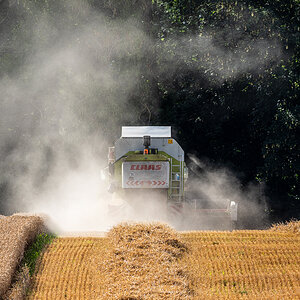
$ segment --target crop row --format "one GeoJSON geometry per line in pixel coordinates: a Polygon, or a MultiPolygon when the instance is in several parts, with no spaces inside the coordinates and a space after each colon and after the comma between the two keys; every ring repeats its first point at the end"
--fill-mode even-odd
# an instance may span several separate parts
{"type": "Polygon", "coordinates": [[[267,231],[236,231],[232,232],[191,232],[183,234],[183,238],[191,250],[183,259],[181,263],[188,267],[188,271],[192,278],[192,286],[195,292],[196,299],[297,299],[300,291],[300,236],[292,233],[275,232],[267,231]]]}
{"type": "Polygon", "coordinates": [[[93,299],[92,281],[89,262],[92,251],[96,246],[98,252],[101,252],[105,247],[105,239],[79,238],[59,238],[52,243],[43,256],[38,266],[38,268],[33,280],[33,284],[29,293],[28,299],[41,299],[45,300],[50,299],[93,299]]]}
{"type": "Polygon", "coordinates": [[[54,241],[43,255],[39,262],[28,299],[117,299],[125,298],[162,299],[254,299],[297,299],[300,295],[300,236],[290,232],[254,231],[215,232],[191,232],[183,233],[178,241],[176,234],[162,226],[150,227],[140,225],[136,227],[124,226],[119,226],[110,232],[106,238],[59,238],[54,241]]]}

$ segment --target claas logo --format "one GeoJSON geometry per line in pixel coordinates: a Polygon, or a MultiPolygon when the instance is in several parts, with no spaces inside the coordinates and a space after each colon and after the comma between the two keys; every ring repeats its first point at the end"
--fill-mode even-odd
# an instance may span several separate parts
{"type": "Polygon", "coordinates": [[[131,166],[130,170],[150,170],[157,171],[161,170],[162,165],[143,165],[145,164],[139,165],[134,165],[136,164],[132,165],[131,166]]]}

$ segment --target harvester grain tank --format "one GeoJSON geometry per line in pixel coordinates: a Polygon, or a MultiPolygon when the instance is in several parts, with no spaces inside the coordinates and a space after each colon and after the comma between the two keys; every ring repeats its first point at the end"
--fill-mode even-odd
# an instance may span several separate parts
{"type": "MultiPolygon", "coordinates": [[[[139,205],[143,205],[144,195],[151,199],[158,199],[165,206],[167,213],[167,218],[180,220],[180,222],[184,221],[186,211],[195,211],[199,210],[186,200],[185,192],[185,188],[188,177],[188,170],[186,166],[184,152],[182,148],[175,139],[171,136],[171,127],[167,126],[128,126],[122,128],[122,135],[115,143],[113,147],[109,147],[108,159],[109,181],[109,191],[114,195],[127,201],[132,206],[139,205]]],[[[236,221],[237,217],[237,205],[232,201],[224,211],[232,221],[236,221]]]]}

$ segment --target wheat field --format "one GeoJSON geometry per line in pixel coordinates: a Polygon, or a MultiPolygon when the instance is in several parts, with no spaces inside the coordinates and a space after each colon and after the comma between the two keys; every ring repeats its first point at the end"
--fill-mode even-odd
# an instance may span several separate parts
{"type": "Polygon", "coordinates": [[[300,299],[300,236],[291,232],[271,231],[245,231],[223,232],[191,232],[183,234],[183,238],[190,250],[183,258],[181,263],[186,266],[191,277],[194,294],[195,299],[285,299],[300,299]]]}
{"type": "Polygon", "coordinates": [[[58,238],[51,244],[39,261],[27,299],[129,299],[190,299],[188,278],[184,273],[184,269],[178,261],[186,250],[185,246],[178,239],[179,235],[169,226],[159,224],[147,224],[119,225],[111,230],[106,238],[58,238]]]}
{"type": "Polygon", "coordinates": [[[93,280],[91,272],[91,265],[90,261],[91,253],[96,249],[97,253],[100,255],[105,252],[108,242],[108,238],[56,238],[48,248],[40,259],[28,295],[27,299],[51,299],[55,300],[62,299],[93,299],[93,280]]]}
{"type": "Polygon", "coordinates": [[[140,225],[128,227],[122,225],[110,232],[106,238],[57,238],[49,247],[39,261],[27,299],[127,299],[273,299],[300,299],[300,235],[287,231],[269,231],[197,232],[187,232],[179,234],[169,228],[146,225],[140,225]]]}

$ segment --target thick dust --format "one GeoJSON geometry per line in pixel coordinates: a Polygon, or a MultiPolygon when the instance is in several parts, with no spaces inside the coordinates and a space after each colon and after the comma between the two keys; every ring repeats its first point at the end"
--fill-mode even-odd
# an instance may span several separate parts
{"type": "MultiPolygon", "coordinates": [[[[70,1],[56,15],[40,9],[34,2],[30,3],[30,9],[35,18],[28,17],[24,12],[27,4],[23,6],[17,2],[10,8],[25,17],[26,36],[20,35],[19,40],[13,43],[2,36],[1,45],[10,45],[10,51],[20,51],[22,46],[31,47],[18,67],[17,72],[2,76],[0,80],[0,170],[1,198],[0,213],[10,214],[16,212],[34,212],[48,214],[60,230],[68,231],[83,230],[106,230],[116,223],[127,218],[137,220],[161,220],[165,214],[161,199],[144,193],[136,207],[124,202],[120,207],[116,217],[110,215],[109,208],[111,196],[107,191],[108,183],[101,178],[101,170],[107,165],[107,147],[118,137],[122,125],[147,125],[140,117],[148,109],[143,103],[143,99],[133,102],[131,96],[143,78],[142,71],[145,66],[142,58],[156,45],[152,38],[142,29],[141,20],[129,18],[119,21],[91,8],[85,1],[70,1]]],[[[252,54],[245,54],[241,65],[241,52],[235,53],[224,52],[212,42],[212,35],[210,31],[204,36],[187,37],[182,38],[185,48],[176,49],[179,59],[177,63],[170,58],[160,62],[166,66],[152,76],[167,74],[171,77],[187,58],[195,53],[201,54],[209,52],[214,59],[207,61],[208,77],[213,73],[228,79],[229,74],[218,63],[217,58],[223,55],[225,61],[233,60],[235,64],[235,72],[229,76],[239,76],[245,72],[252,72],[256,67],[256,56],[252,54]]],[[[245,193],[233,175],[221,170],[208,170],[200,181],[191,182],[190,186],[195,187],[198,194],[205,193],[213,203],[220,205],[228,199],[247,203],[245,212],[251,210],[251,215],[259,214],[264,209],[252,199],[257,199],[257,187],[252,187],[245,193]]],[[[257,41],[251,41],[252,48],[263,58],[269,43],[273,50],[265,60],[266,64],[278,58],[281,52],[276,40],[260,41],[258,36],[257,41]]],[[[239,46],[242,50],[248,42],[247,38],[240,38],[239,46]]]]}

